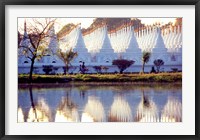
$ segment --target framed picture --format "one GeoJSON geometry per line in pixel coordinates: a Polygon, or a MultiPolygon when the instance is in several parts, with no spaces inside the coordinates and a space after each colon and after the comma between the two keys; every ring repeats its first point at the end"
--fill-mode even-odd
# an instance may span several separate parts
{"type": "Polygon", "coordinates": [[[168,0],[161,1],[153,0],[149,1],[145,0],[119,1],[94,1],[88,0],[62,1],[45,0],[39,1],[10,0],[1,2],[1,26],[0,30],[1,36],[1,67],[0,71],[1,75],[1,111],[1,139],[8,139],[133,139],[199,139],[199,108],[198,81],[199,31],[199,18],[200,4],[199,0],[168,0]]]}

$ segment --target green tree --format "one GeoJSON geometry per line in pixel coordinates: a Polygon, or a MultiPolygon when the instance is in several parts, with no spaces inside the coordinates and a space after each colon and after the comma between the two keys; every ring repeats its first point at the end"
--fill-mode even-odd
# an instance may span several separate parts
{"type": "Polygon", "coordinates": [[[146,63],[148,63],[151,56],[151,53],[149,52],[143,52],[142,59],[142,73],[144,73],[144,68],[146,63]]]}
{"type": "Polygon", "coordinates": [[[77,52],[73,52],[71,47],[70,49],[63,52],[61,49],[59,49],[57,55],[58,53],[58,57],[65,63],[64,72],[64,74],[68,73],[69,69],[69,65],[71,65],[71,61],[76,57],[78,56],[78,53],[77,52]]]}
{"type": "Polygon", "coordinates": [[[163,64],[164,66],[164,61],[161,59],[158,59],[154,60],[154,65],[156,66],[157,70],[157,72],[160,72],[160,68],[163,64]]]}
{"type": "Polygon", "coordinates": [[[109,68],[105,66],[100,66],[102,65],[98,66],[93,66],[93,67],[97,73],[102,73],[102,69],[103,70],[107,73],[107,71],[109,68]]]}
{"type": "Polygon", "coordinates": [[[56,19],[46,18],[42,18],[40,19],[36,18],[32,18],[28,23],[26,27],[26,23],[25,21],[24,28],[24,35],[22,40],[19,46],[19,49],[22,51],[19,51],[18,55],[23,55],[27,58],[31,60],[31,65],[29,75],[29,82],[32,82],[32,76],[34,65],[36,59],[40,59],[49,52],[47,47],[50,41],[51,36],[49,34],[49,30],[50,32],[51,28],[55,22],[56,19]]]}
{"type": "Polygon", "coordinates": [[[105,71],[106,74],[107,72],[107,71],[109,68],[105,66],[103,66],[100,68],[105,71]]]}
{"type": "Polygon", "coordinates": [[[47,76],[48,75],[50,74],[50,73],[53,69],[53,65],[43,65],[43,70],[47,76]]]}
{"type": "Polygon", "coordinates": [[[93,66],[93,67],[97,73],[102,73],[102,71],[100,70],[102,70],[101,66],[93,66]]]}
{"type": "Polygon", "coordinates": [[[120,70],[120,74],[122,74],[124,70],[131,66],[133,64],[134,64],[135,61],[131,60],[119,59],[115,60],[113,60],[112,65],[116,65],[119,69],[120,70]]]}

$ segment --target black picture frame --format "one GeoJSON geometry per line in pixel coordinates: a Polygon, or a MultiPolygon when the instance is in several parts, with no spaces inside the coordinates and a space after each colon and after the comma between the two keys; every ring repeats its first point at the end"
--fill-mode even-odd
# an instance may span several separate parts
{"type": "Polygon", "coordinates": [[[3,140],[27,139],[77,139],[75,140],[82,139],[97,139],[101,140],[114,139],[142,139],[174,139],[179,140],[177,139],[183,140],[181,139],[190,140],[196,140],[200,138],[199,124],[200,98],[199,93],[200,93],[198,84],[200,78],[199,74],[199,70],[200,65],[197,63],[200,58],[200,48],[199,50],[200,44],[200,0],[125,0],[121,1],[117,0],[113,1],[109,0],[71,0],[1,0],[0,6],[1,10],[0,23],[1,23],[0,30],[0,78],[1,81],[0,88],[1,93],[0,94],[0,138],[3,140]],[[98,136],[94,135],[92,136],[86,135],[82,136],[78,135],[77,136],[73,135],[61,136],[56,135],[52,136],[40,135],[35,136],[30,135],[26,136],[21,135],[5,135],[5,111],[6,113],[5,106],[5,86],[6,88],[5,81],[5,74],[6,69],[5,64],[5,25],[5,13],[6,5],[195,5],[195,61],[196,59],[195,66],[195,119],[195,135],[156,135],[152,136],[146,135],[145,136],[141,135],[122,135],[118,136],[118,135],[113,136],[109,135],[109,136],[104,135],[98,136]]]}

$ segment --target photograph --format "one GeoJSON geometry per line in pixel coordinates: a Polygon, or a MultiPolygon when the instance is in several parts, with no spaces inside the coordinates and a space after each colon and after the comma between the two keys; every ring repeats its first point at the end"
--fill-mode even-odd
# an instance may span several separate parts
{"type": "Polygon", "coordinates": [[[17,17],[17,30],[12,32],[18,36],[16,45],[17,55],[18,90],[17,94],[16,117],[17,123],[42,123],[46,122],[63,123],[120,123],[130,123],[133,125],[139,123],[182,123],[184,117],[182,113],[182,69],[182,48],[184,48],[183,41],[183,30],[185,29],[183,17],[31,17],[17,17]]]}

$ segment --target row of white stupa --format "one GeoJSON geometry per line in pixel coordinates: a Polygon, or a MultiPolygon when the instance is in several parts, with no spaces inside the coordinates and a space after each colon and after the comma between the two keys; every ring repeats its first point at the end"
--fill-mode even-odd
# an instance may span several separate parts
{"type": "MultiPolygon", "coordinates": [[[[64,64],[56,55],[57,50],[61,49],[65,51],[70,48],[73,48],[73,51],[78,53],[78,56],[70,63],[76,68],[73,68],[73,72],[79,72],[79,66],[81,62],[85,62],[86,67],[88,67],[90,73],[95,72],[92,67],[102,65],[109,67],[108,72],[113,72],[117,71],[117,67],[112,65],[112,61],[115,59],[124,59],[133,60],[136,62],[131,67],[126,70],[128,72],[140,72],[142,63],[141,60],[143,51],[151,51],[151,56],[150,60],[147,64],[146,71],[150,71],[151,67],[154,65],[153,62],[156,59],[161,59],[165,62],[165,66],[163,68],[164,71],[171,71],[172,67],[182,71],[182,30],[179,25],[173,32],[172,29],[166,29],[161,31],[160,27],[148,28],[135,33],[134,32],[133,26],[124,27],[117,31],[113,33],[108,33],[106,25],[100,27],[88,34],[82,35],[81,28],[78,24],[72,31],[63,37],[58,40],[54,30],[54,26],[50,29],[49,33],[51,37],[48,47],[51,49],[52,53],[47,56],[44,56],[40,61],[36,61],[34,65],[35,69],[34,73],[43,73],[42,69],[43,65],[52,65],[57,68],[56,73],[62,73],[64,64]]],[[[19,55],[18,60],[18,65],[19,73],[28,73],[30,65],[30,60],[23,55],[19,55]]],[[[25,31],[24,36],[19,46],[31,46],[27,33],[25,31]]],[[[20,47],[18,51],[21,52],[23,51],[23,47],[20,47]]]]}

